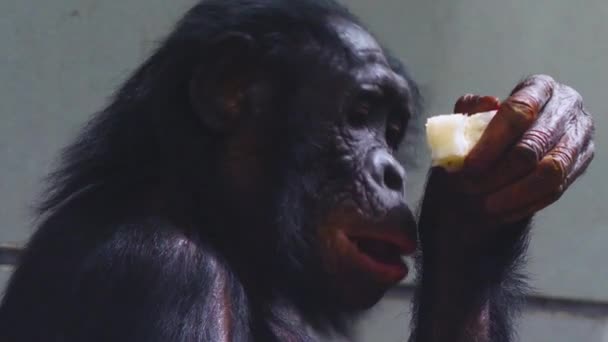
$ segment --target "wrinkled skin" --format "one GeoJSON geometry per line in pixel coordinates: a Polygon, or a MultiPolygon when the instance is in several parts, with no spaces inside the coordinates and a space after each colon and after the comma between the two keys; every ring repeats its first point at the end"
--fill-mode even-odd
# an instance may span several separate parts
{"type": "Polygon", "coordinates": [[[423,272],[419,304],[417,341],[509,341],[508,337],[493,331],[492,324],[496,324],[491,302],[524,252],[530,219],[535,213],[556,201],[587,168],[593,158],[594,151],[592,118],[584,108],[581,96],[572,88],[558,83],[548,76],[540,75],[530,77],[518,85],[508,98],[501,103],[498,98],[471,94],[460,97],[455,106],[455,112],[471,114],[491,110],[499,110],[479,142],[466,159],[464,169],[455,173],[449,173],[439,168],[433,168],[430,173],[420,216],[419,233],[423,251],[422,264],[423,272]]]}
{"type": "MultiPolygon", "coordinates": [[[[449,245],[454,245],[454,238],[462,244],[457,248],[468,247],[472,244],[486,243],[484,236],[488,234],[492,235],[503,226],[525,219],[559,199],[566,190],[586,169],[593,158],[594,144],[592,140],[593,126],[592,118],[584,109],[581,96],[572,88],[558,83],[548,76],[532,76],[518,85],[509,97],[502,103],[495,97],[468,95],[461,97],[455,105],[455,111],[469,114],[498,109],[496,117],[490,124],[479,142],[467,157],[463,171],[451,175],[439,168],[433,169],[427,187],[428,195],[437,194],[442,200],[435,202],[434,212],[453,224],[481,223],[472,225],[473,231],[452,231],[462,236],[458,237],[450,235],[449,245]],[[471,236],[478,236],[479,241],[471,240],[471,236]]],[[[426,231],[420,231],[424,240],[428,235],[426,231]]],[[[442,230],[440,235],[448,237],[442,230]]]]}
{"type": "MultiPolygon", "coordinates": [[[[0,341],[130,341],[295,341],[316,341],[309,331],[345,333],[353,315],[373,305],[408,272],[400,257],[415,252],[416,222],[406,203],[405,171],[395,157],[410,118],[418,113],[418,90],[403,67],[396,64],[368,31],[330,0],[234,1],[204,0],[189,11],[163,45],[128,80],[68,150],[39,211],[42,220],[21,259],[0,305],[0,341]]],[[[511,300],[521,293],[509,290],[518,259],[524,252],[529,217],[556,199],[587,166],[592,156],[591,123],[574,91],[542,75],[525,81],[502,105],[497,99],[468,95],[458,101],[457,110],[471,113],[500,107],[500,112],[459,174],[432,171],[418,224],[422,247],[422,275],[416,300],[414,342],[509,341],[511,300]]]]}

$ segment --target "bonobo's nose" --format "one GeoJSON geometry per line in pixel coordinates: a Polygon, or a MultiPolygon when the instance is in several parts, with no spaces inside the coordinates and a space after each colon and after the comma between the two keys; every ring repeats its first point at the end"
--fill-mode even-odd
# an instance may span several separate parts
{"type": "Polygon", "coordinates": [[[405,171],[401,165],[396,161],[394,157],[385,150],[381,149],[377,149],[369,152],[367,158],[367,163],[366,167],[372,178],[381,188],[401,193],[404,188],[405,171]]]}

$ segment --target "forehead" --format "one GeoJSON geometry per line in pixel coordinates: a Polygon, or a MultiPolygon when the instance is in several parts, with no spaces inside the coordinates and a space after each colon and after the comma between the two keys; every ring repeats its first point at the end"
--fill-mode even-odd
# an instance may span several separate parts
{"type": "Polygon", "coordinates": [[[350,50],[352,54],[368,62],[374,62],[386,64],[386,58],[380,45],[377,41],[367,30],[356,24],[343,19],[333,19],[330,23],[346,47],[350,50]]]}

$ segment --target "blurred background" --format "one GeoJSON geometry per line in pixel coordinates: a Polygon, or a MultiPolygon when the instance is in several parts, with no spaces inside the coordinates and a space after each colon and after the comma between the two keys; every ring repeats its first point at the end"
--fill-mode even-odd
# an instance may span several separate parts
{"type": "MultiPolygon", "coordinates": [[[[532,239],[528,271],[534,289],[524,315],[518,322],[519,340],[535,342],[608,341],[608,183],[604,178],[608,169],[608,105],[605,100],[608,95],[608,2],[604,0],[433,0],[343,0],[346,4],[367,23],[380,40],[409,65],[425,96],[427,115],[451,112],[454,101],[466,92],[505,96],[520,79],[531,73],[547,73],[580,91],[588,108],[596,117],[596,158],[588,174],[568,191],[561,201],[539,215],[532,239]]],[[[170,30],[173,24],[195,0],[131,0],[113,1],[91,0],[0,0],[0,198],[0,290],[10,275],[13,250],[24,244],[32,230],[31,204],[40,190],[42,178],[51,168],[60,148],[68,142],[90,115],[101,108],[114,90],[170,30]]],[[[408,281],[393,291],[357,325],[358,341],[405,341],[408,334],[410,286],[408,281]]],[[[410,171],[411,203],[415,203],[420,194],[427,160],[423,147],[417,154],[418,167],[410,171]]]]}

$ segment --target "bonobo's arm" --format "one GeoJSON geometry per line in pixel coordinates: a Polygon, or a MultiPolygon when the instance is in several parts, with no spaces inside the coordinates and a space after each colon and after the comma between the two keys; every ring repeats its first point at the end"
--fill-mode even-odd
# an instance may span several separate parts
{"type": "MultiPolygon", "coordinates": [[[[453,194],[448,202],[444,187],[449,180],[449,175],[439,169],[434,169],[431,173],[420,217],[420,230],[423,241],[423,254],[419,261],[422,271],[416,299],[417,311],[415,324],[416,328],[414,341],[448,341],[453,342],[468,341],[509,341],[510,318],[517,308],[517,299],[523,289],[520,278],[516,272],[526,247],[527,230],[530,219],[523,219],[513,223],[499,226],[485,225],[474,221],[479,219],[479,214],[473,209],[466,208],[464,196],[453,194]]],[[[465,201],[475,201],[471,197],[465,201]]]]}
{"type": "MultiPolygon", "coordinates": [[[[38,341],[136,342],[195,341],[248,341],[249,319],[243,306],[244,294],[235,277],[211,248],[187,238],[176,228],[164,221],[150,218],[137,222],[104,229],[103,234],[114,228],[114,233],[101,243],[87,241],[96,237],[90,228],[86,240],[81,229],[74,229],[72,235],[56,233],[57,227],[45,226],[39,232],[55,234],[56,238],[41,235],[30,242],[30,247],[15,274],[0,312],[0,341],[38,341]],[[49,262],[57,265],[51,278],[43,267],[49,262]]],[[[62,224],[68,220],[53,220],[51,224],[62,224]]]]}
{"type": "Polygon", "coordinates": [[[417,293],[412,342],[494,342],[511,340],[510,318],[514,313],[523,290],[522,283],[517,271],[526,251],[529,222],[534,213],[557,200],[576,178],[583,173],[593,158],[594,145],[592,140],[593,124],[590,116],[584,109],[580,95],[571,88],[557,83],[548,76],[533,76],[518,85],[509,98],[501,104],[497,98],[466,95],[457,101],[455,112],[471,113],[498,109],[498,113],[466,161],[464,169],[457,173],[449,173],[437,168],[431,170],[419,218],[419,231],[422,249],[420,282],[417,293]]]}

